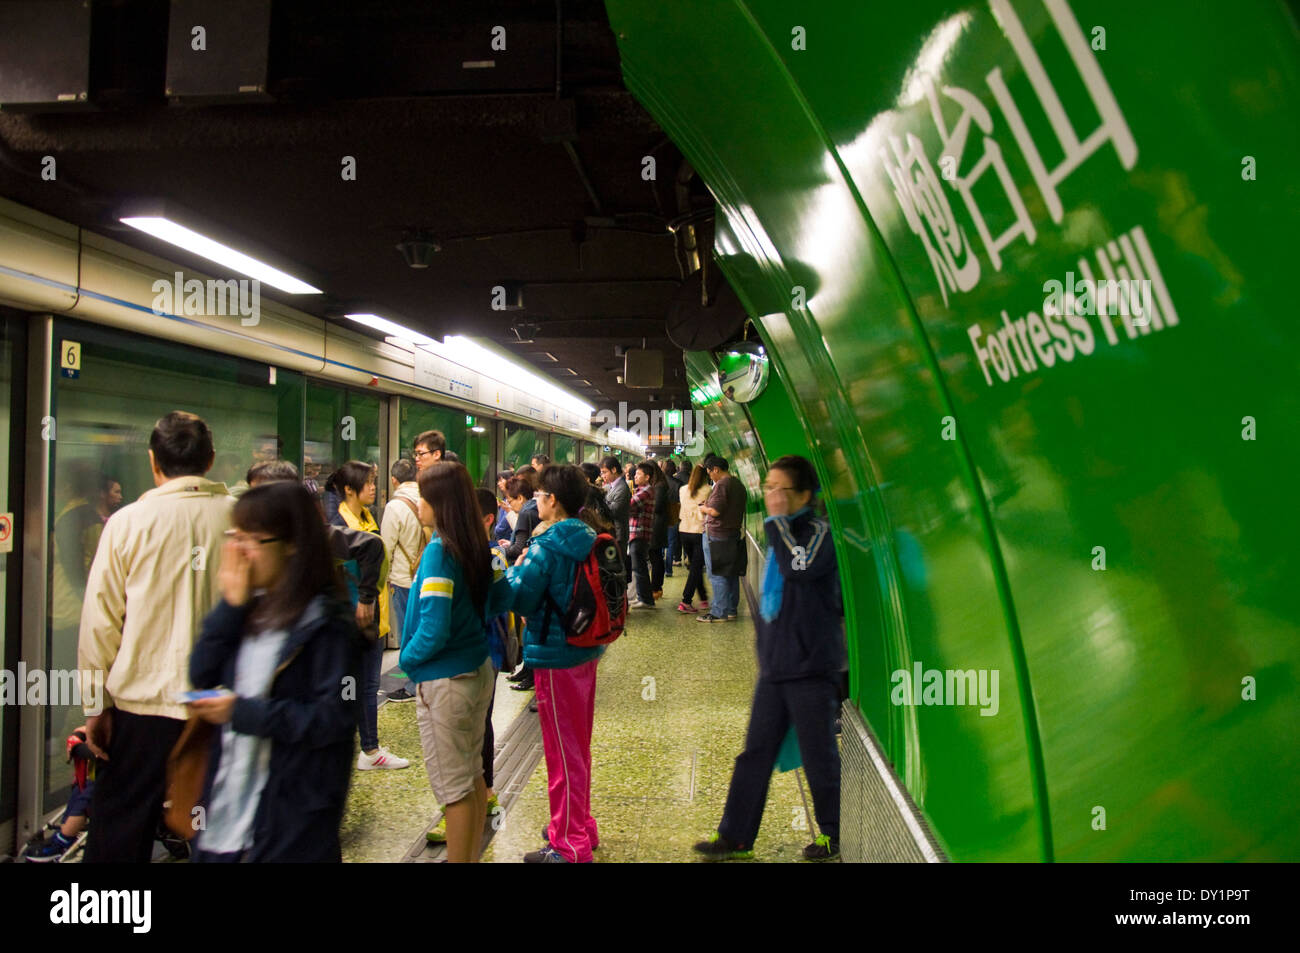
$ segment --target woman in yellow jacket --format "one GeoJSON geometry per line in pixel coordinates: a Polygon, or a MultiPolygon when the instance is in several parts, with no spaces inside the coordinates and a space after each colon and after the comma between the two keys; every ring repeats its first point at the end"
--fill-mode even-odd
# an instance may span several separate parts
{"type": "MultiPolygon", "coordinates": [[[[365,770],[380,768],[393,769],[409,767],[409,760],[398,757],[379,745],[377,722],[378,693],[383,652],[388,626],[388,559],[386,551],[378,583],[378,618],[363,630],[373,641],[364,652],[361,690],[363,699],[360,729],[361,752],[357,765],[358,769],[365,770]]],[[[338,495],[340,504],[333,523],[380,536],[380,528],[367,507],[376,501],[376,468],[369,463],[353,460],[343,464],[329,478],[325,487],[338,495]]]]}

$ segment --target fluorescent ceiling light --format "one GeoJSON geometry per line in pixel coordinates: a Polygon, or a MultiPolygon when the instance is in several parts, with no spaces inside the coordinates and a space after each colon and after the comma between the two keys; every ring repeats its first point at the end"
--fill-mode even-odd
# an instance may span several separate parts
{"type": "Polygon", "coordinates": [[[553,381],[530,371],[495,352],[483,347],[467,337],[460,335],[448,335],[441,345],[434,344],[425,346],[464,366],[581,415],[590,415],[594,410],[593,406],[561,388],[553,381]]]}
{"type": "Polygon", "coordinates": [[[294,294],[321,294],[321,290],[269,265],[163,217],[152,216],[122,217],[122,222],[157,238],[243,274],[284,292],[294,294]]]}
{"type": "Polygon", "coordinates": [[[394,337],[412,346],[436,343],[432,338],[389,320],[373,314],[365,313],[346,314],[345,317],[356,322],[394,337]]]}

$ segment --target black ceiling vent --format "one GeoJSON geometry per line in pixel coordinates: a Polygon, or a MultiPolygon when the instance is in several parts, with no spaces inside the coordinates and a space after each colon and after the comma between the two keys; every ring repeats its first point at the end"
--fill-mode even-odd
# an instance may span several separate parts
{"type": "Polygon", "coordinates": [[[166,96],[174,103],[226,103],[269,100],[271,0],[171,0],[167,51],[166,96]]]}
{"type": "Polygon", "coordinates": [[[738,335],[747,316],[740,301],[718,268],[714,266],[696,271],[689,275],[675,294],[667,315],[667,333],[673,344],[687,351],[713,350],[738,335]],[[702,294],[702,277],[707,274],[708,294],[702,294]]]}
{"type": "Polygon", "coordinates": [[[91,80],[91,9],[89,4],[71,0],[24,1],[0,4],[0,60],[5,66],[0,72],[0,103],[6,111],[39,110],[54,107],[84,107],[90,94],[91,80]]]}

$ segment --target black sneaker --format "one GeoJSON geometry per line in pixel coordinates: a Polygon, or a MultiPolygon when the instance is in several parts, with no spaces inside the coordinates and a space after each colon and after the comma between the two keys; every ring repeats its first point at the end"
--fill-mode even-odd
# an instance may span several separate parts
{"type": "Polygon", "coordinates": [[[386,700],[390,702],[407,702],[414,701],[416,696],[404,687],[390,693],[386,696],[386,700]]]}
{"type": "Polygon", "coordinates": [[[735,859],[752,859],[754,855],[752,849],[737,845],[715,832],[709,839],[695,844],[693,849],[711,861],[721,861],[735,859]]]}
{"type": "MultiPolygon", "coordinates": [[[[543,828],[542,835],[542,839],[545,847],[550,848],[551,846],[549,839],[549,824],[543,828]]],[[[599,843],[591,846],[592,852],[594,852],[600,849],[599,843]]]]}
{"type": "Polygon", "coordinates": [[[521,692],[532,691],[535,689],[535,680],[531,671],[527,676],[515,684],[511,685],[512,690],[521,692]]]}
{"type": "Polygon", "coordinates": [[[527,864],[554,863],[570,863],[566,858],[548,844],[540,850],[528,853],[524,855],[523,862],[527,864]]]}
{"type": "Polygon", "coordinates": [[[46,863],[59,862],[75,843],[75,838],[69,839],[56,832],[55,836],[41,844],[28,850],[25,856],[25,860],[30,863],[46,863]]]}
{"type": "Polygon", "coordinates": [[[803,849],[803,855],[806,860],[813,861],[824,861],[837,859],[840,855],[840,847],[838,839],[832,839],[827,835],[818,835],[813,843],[803,849]]]}
{"type": "Polygon", "coordinates": [[[507,676],[507,681],[513,683],[519,682],[527,676],[529,670],[526,667],[522,666],[513,673],[507,676]]]}

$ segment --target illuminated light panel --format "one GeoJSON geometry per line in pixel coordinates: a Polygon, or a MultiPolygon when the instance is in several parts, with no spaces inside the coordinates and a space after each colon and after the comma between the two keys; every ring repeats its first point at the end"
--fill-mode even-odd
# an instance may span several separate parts
{"type": "Polygon", "coordinates": [[[590,416],[594,411],[594,407],[550,381],[461,335],[448,335],[441,345],[431,341],[421,345],[457,363],[515,387],[583,416],[590,416]]]}
{"type": "Polygon", "coordinates": [[[355,314],[346,314],[345,317],[360,324],[382,332],[412,346],[435,343],[434,339],[392,321],[376,315],[367,313],[357,313],[355,314]]]}
{"type": "Polygon", "coordinates": [[[163,217],[149,216],[121,217],[123,223],[199,256],[290,294],[322,294],[321,290],[267,264],[163,217]]]}

